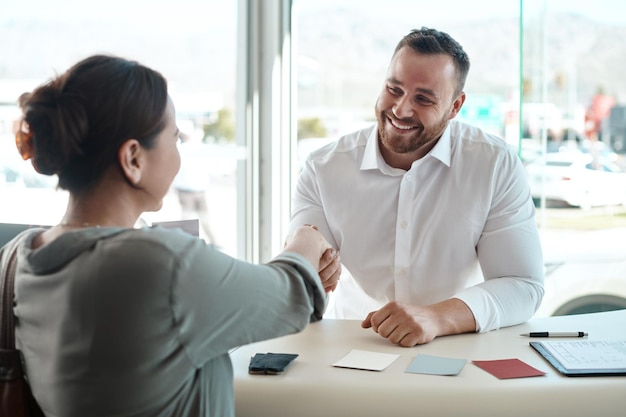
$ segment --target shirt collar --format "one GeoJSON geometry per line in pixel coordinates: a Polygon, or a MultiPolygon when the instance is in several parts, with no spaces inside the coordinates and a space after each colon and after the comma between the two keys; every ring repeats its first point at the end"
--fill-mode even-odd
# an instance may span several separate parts
{"type": "Polygon", "coordinates": [[[447,166],[450,167],[451,157],[451,121],[447,126],[442,135],[436,144],[427,156],[429,155],[439,160],[447,166]]]}
{"type": "Polygon", "coordinates": [[[371,129],[366,145],[363,157],[361,164],[361,170],[377,169],[381,169],[381,164],[386,165],[379,150],[378,139],[378,125],[375,125],[373,129],[371,129]]]}
{"type": "MultiPolygon", "coordinates": [[[[403,170],[391,167],[384,161],[379,148],[377,125],[370,133],[365,149],[361,166],[361,170],[378,169],[382,172],[388,174],[393,175],[406,172],[403,170]]],[[[434,157],[449,167],[451,159],[451,127],[449,122],[441,137],[431,151],[424,157],[434,157]]]]}

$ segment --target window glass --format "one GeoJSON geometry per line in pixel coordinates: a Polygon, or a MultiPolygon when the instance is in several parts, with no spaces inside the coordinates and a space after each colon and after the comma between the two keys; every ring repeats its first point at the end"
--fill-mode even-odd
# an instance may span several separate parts
{"type": "Polygon", "coordinates": [[[397,42],[412,29],[427,26],[446,31],[460,42],[470,57],[472,67],[466,85],[467,99],[458,118],[473,122],[517,145],[518,137],[516,121],[510,118],[519,102],[519,6],[518,2],[484,1],[485,7],[476,8],[475,3],[459,0],[444,0],[436,3],[411,0],[390,0],[386,2],[364,0],[357,3],[347,0],[317,1],[297,0],[293,3],[297,23],[296,30],[297,105],[298,139],[303,146],[299,156],[300,161],[317,144],[322,145],[326,141],[375,122],[374,105],[384,80],[388,64],[397,42]],[[320,21],[327,22],[322,27],[320,21]]]}
{"type": "Polygon", "coordinates": [[[417,0],[360,1],[338,0],[294,0],[294,8],[297,85],[298,160],[300,165],[311,151],[345,134],[375,122],[374,106],[396,43],[413,28],[427,26],[446,31],[460,42],[470,57],[471,67],[465,89],[467,98],[458,117],[499,135],[516,148],[528,171],[537,210],[546,266],[546,295],[538,316],[626,307],[626,252],[620,243],[626,239],[626,181],[619,170],[585,170],[589,157],[599,164],[623,166],[626,149],[626,78],[622,75],[626,64],[626,7],[611,0],[586,1],[566,0],[481,1],[443,0],[436,3],[417,0]],[[600,122],[589,113],[593,102],[604,117],[600,122]],[[557,164],[558,174],[551,175],[545,164],[557,164]],[[588,173],[583,177],[573,171],[577,166],[588,173]],[[550,192],[566,201],[546,199],[550,192]],[[576,153],[575,160],[563,159],[576,153]]]}
{"type": "MultiPolygon", "coordinates": [[[[148,0],[92,2],[73,0],[23,0],[4,4],[0,19],[0,145],[0,223],[56,224],[64,213],[67,193],[55,189],[55,178],[38,176],[29,164],[19,158],[14,145],[14,132],[19,114],[15,103],[21,93],[32,89],[86,56],[97,53],[113,54],[138,61],[159,71],[168,79],[169,89],[177,110],[177,122],[182,135],[193,145],[181,145],[183,164],[175,184],[188,192],[180,196],[173,187],[159,212],[145,214],[141,220],[146,223],[199,217],[196,209],[202,201],[207,203],[209,229],[217,244],[230,254],[235,254],[237,247],[237,202],[236,181],[237,162],[246,154],[235,146],[235,93],[237,36],[236,31],[236,2],[213,0],[148,0]]],[[[208,240],[210,234],[201,229],[201,236],[208,240]]]]}
{"type": "Polygon", "coordinates": [[[523,80],[522,127],[523,154],[538,211],[537,218],[543,241],[546,270],[546,297],[537,315],[567,314],[626,308],[626,253],[620,243],[626,239],[626,174],[622,171],[626,164],[626,81],[622,75],[626,65],[626,45],[623,41],[626,34],[626,5],[609,0],[586,1],[552,0],[523,0],[523,46],[521,75],[523,80]]]}

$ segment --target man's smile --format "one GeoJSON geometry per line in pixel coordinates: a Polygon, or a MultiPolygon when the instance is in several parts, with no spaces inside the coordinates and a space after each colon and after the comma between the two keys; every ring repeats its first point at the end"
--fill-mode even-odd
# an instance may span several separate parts
{"type": "Polygon", "coordinates": [[[402,124],[401,122],[400,122],[391,118],[392,117],[387,116],[387,118],[392,126],[398,129],[403,130],[410,130],[415,129],[419,126],[413,125],[402,124]]]}

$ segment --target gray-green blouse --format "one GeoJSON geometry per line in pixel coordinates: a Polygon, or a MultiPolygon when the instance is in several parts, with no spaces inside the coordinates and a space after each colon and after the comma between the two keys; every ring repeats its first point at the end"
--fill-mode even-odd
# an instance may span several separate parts
{"type": "Polygon", "coordinates": [[[301,331],[309,322],[321,319],[326,301],[317,273],[305,259],[294,253],[283,254],[266,265],[255,265],[234,259],[182,231],[158,228],[138,229],[92,228],[67,233],[42,248],[31,249],[31,241],[41,230],[27,230],[18,252],[18,268],[15,291],[16,341],[23,353],[32,391],[48,417],[136,417],[233,416],[233,374],[228,350],[237,346],[301,331]]]}

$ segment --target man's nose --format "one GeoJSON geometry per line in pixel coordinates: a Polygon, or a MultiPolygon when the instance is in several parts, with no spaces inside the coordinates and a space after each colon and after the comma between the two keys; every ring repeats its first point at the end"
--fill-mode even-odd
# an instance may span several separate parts
{"type": "Polygon", "coordinates": [[[412,105],[408,96],[403,96],[398,99],[392,109],[393,114],[399,119],[411,118],[414,114],[414,111],[412,105]]]}

